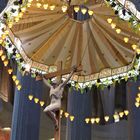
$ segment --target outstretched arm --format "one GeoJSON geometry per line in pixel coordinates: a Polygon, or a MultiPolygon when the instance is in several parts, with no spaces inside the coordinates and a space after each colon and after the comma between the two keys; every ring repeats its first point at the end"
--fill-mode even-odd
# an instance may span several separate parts
{"type": "Polygon", "coordinates": [[[48,79],[47,81],[43,76],[43,81],[47,87],[51,88],[51,84],[48,83],[48,79]]]}
{"type": "Polygon", "coordinates": [[[61,84],[61,87],[64,87],[68,82],[69,81],[76,70],[76,67],[73,67],[73,69],[66,80],[61,84]]]}

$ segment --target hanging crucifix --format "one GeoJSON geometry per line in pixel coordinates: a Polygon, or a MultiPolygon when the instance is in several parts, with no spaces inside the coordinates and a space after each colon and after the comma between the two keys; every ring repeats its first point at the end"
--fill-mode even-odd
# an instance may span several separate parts
{"type": "Polygon", "coordinates": [[[62,63],[59,63],[58,68],[58,72],[57,72],[50,74],[44,76],[43,79],[44,82],[46,86],[50,88],[50,96],[51,100],[50,105],[47,106],[44,110],[44,112],[48,113],[50,118],[52,119],[55,125],[55,140],[60,140],[60,126],[61,128],[60,123],[61,125],[60,118],[60,114],[61,102],[61,98],[62,98],[65,85],[66,85],[74,73],[74,72],[81,71],[81,67],[80,66],[77,70],[76,66],[73,66],[71,72],[69,71],[71,70],[66,70],[62,71],[62,63]],[[70,73],[67,79],[64,81],[61,80],[61,75],[67,74],[70,73]],[[47,79],[49,78],[56,77],[57,75],[57,79],[52,82],[52,84],[49,84],[47,79]]]}

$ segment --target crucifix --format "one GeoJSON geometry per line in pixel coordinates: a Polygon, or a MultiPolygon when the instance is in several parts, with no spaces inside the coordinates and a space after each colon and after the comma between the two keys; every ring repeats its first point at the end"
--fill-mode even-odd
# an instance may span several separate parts
{"type": "Polygon", "coordinates": [[[61,104],[61,100],[63,93],[64,88],[67,83],[70,79],[74,73],[75,72],[81,71],[82,70],[81,67],[77,68],[75,66],[71,69],[73,70],[62,70],[62,62],[59,62],[57,65],[57,69],[58,71],[54,73],[48,74],[43,77],[43,80],[46,86],[47,85],[50,89],[50,95],[51,101],[50,105],[49,105],[44,109],[44,113],[45,111],[53,121],[55,125],[55,132],[54,136],[55,140],[60,140],[60,133],[61,125],[60,112],[61,104]],[[57,77],[57,79],[51,83],[50,85],[46,79],[50,78],[54,78],[52,77],[57,77]],[[70,73],[68,77],[64,82],[61,80],[62,76],[63,75],[67,74],[70,73]]]}

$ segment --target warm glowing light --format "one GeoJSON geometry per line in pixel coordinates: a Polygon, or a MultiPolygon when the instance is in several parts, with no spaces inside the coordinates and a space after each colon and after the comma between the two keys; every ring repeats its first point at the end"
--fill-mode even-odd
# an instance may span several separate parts
{"type": "Polygon", "coordinates": [[[91,123],[94,124],[95,122],[95,118],[91,118],[91,123]]]}
{"type": "Polygon", "coordinates": [[[64,114],[67,119],[69,115],[69,114],[70,113],[65,112],[65,114],[64,114]]]}
{"type": "Polygon", "coordinates": [[[140,98],[140,93],[138,93],[138,97],[140,98]]]}
{"type": "Polygon", "coordinates": [[[21,11],[18,16],[20,18],[22,18],[23,14],[21,11]]]}
{"type": "Polygon", "coordinates": [[[21,10],[23,12],[27,11],[26,10],[26,7],[22,7],[21,10]]]}
{"type": "Polygon", "coordinates": [[[40,105],[43,107],[45,103],[44,101],[40,101],[40,105]]]}
{"type": "Polygon", "coordinates": [[[18,90],[21,90],[21,87],[23,86],[19,85],[17,87],[18,90]]]}
{"type": "Polygon", "coordinates": [[[45,9],[49,8],[48,7],[48,4],[44,4],[43,7],[45,9]]]}
{"type": "Polygon", "coordinates": [[[30,7],[31,5],[31,3],[29,1],[27,4],[27,7],[30,7]]]}
{"type": "Polygon", "coordinates": [[[140,106],[140,103],[138,102],[136,102],[135,105],[137,108],[140,106]]]}
{"type": "Polygon", "coordinates": [[[128,112],[130,111],[126,110],[124,112],[126,116],[130,113],[128,112]]]}
{"type": "Polygon", "coordinates": [[[34,0],[28,0],[29,4],[30,3],[34,0]]]}
{"type": "Polygon", "coordinates": [[[97,124],[98,123],[100,122],[100,118],[96,118],[95,120],[97,124]]]}
{"type": "Polygon", "coordinates": [[[19,21],[19,17],[15,17],[15,22],[18,22],[19,21]]]}
{"type": "Polygon", "coordinates": [[[8,25],[9,28],[12,28],[13,24],[13,22],[9,22],[8,25]]]}
{"type": "Polygon", "coordinates": [[[37,103],[39,102],[39,99],[38,98],[34,98],[34,102],[37,103]]]}
{"type": "Polygon", "coordinates": [[[133,50],[137,50],[136,49],[138,46],[134,44],[132,46],[133,50]]]}
{"type": "Polygon", "coordinates": [[[88,10],[88,13],[91,17],[93,15],[93,11],[92,10],[88,10]]]}
{"type": "Polygon", "coordinates": [[[128,43],[129,39],[128,37],[124,37],[124,42],[127,43],[128,43]]]}
{"type": "Polygon", "coordinates": [[[136,51],[139,55],[140,53],[140,49],[136,49],[136,51]]]}
{"type": "Polygon", "coordinates": [[[43,5],[40,3],[38,3],[36,4],[37,8],[39,8],[43,5]]]}
{"type": "Polygon", "coordinates": [[[110,18],[108,18],[107,21],[110,25],[112,23],[112,19],[110,18]]]}
{"type": "Polygon", "coordinates": [[[55,5],[50,5],[49,9],[50,7],[50,10],[54,10],[55,9],[55,5]]]}
{"type": "Polygon", "coordinates": [[[9,62],[7,61],[9,60],[6,60],[3,62],[5,67],[7,66],[9,62]]]}
{"type": "Polygon", "coordinates": [[[81,10],[82,14],[86,14],[87,10],[86,8],[82,8],[81,10]]]}
{"type": "Polygon", "coordinates": [[[114,119],[115,120],[119,119],[119,115],[117,114],[115,114],[113,115],[114,119]]]}
{"type": "Polygon", "coordinates": [[[15,81],[16,86],[17,85],[19,84],[19,80],[17,78],[15,81]]]}
{"type": "Polygon", "coordinates": [[[6,59],[6,55],[2,55],[1,58],[2,62],[3,61],[6,59]]]}
{"type": "Polygon", "coordinates": [[[33,99],[33,95],[28,95],[29,100],[32,100],[33,99]]]}
{"type": "Polygon", "coordinates": [[[121,33],[121,29],[116,29],[117,34],[120,34],[121,33]]]}
{"type": "Polygon", "coordinates": [[[3,50],[0,50],[0,56],[2,56],[3,52],[3,50]]]}
{"type": "Polygon", "coordinates": [[[113,29],[115,29],[116,25],[115,23],[111,23],[112,30],[113,29]]]}
{"type": "Polygon", "coordinates": [[[63,5],[61,9],[62,9],[63,12],[66,12],[68,7],[65,5],[63,5]]]}
{"type": "Polygon", "coordinates": [[[138,96],[136,99],[136,102],[140,102],[140,98],[138,96]]]}
{"type": "Polygon", "coordinates": [[[88,118],[86,118],[85,121],[87,124],[89,123],[90,119],[88,118]]]}
{"type": "Polygon", "coordinates": [[[74,6],[74,10],[76,13],[80,10],[79,6],[74,6]]]}
{"type": "Polygon", "coordinates": [[[74,116],[70,116],[70,120],[73,121],[74,121],[74,116]]]}
{"type": "Polygon", "coordinates": [[[3,40],[4,39],[0,39],[0,44],[2,44],[3,40]]]}
{"type": "Polygon", "coordinates": [[[12,74],[13,70],[12,69],[8,69],[8,73],[11,74],[12,74]]]}
{"type": "Polygon", "coordinates": [[[60,113],[61,116],[63,114],[63,110],[61,108],[60,113]]]}
{"type": "Polygon", "coordinates": [[[6,37],[6,34],[3,34],[2,37],[3,41],[6,37]]]}
{"type": "Polygon", "coordinates": [[[5,30],[5,34],[8,35],[9,34],[9,30],[5,30]]]}
{"type": "Polygon", "coordinates": [[[109,120],[109,116],[105,116],[104,118],[107,123],[109,120]]]}
{"type": "Polygon", "coordinates": [[[124,116],[124,112],[120,112],[119,115],[121,118],[124,116]]]}
{"type": "Polygon", "coordinates": [[[12,77],[13,81],[15,81],[17,77],[15,76],[17,75],[13,75],[12,77]]]}

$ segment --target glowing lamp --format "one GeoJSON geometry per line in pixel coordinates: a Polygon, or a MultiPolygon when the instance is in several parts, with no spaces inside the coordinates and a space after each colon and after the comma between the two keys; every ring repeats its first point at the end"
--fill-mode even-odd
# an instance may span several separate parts
{"type": "Polygon", "coordinates": [[[8,65],[8,60],[6,60],[3,62],[5,67],[8,65]]]}
{"type": "Polygon", "coordinates": [[[3,40],[4,39],[0,39],[0,44],[2,44],[3,40]]]}
{"type": "Polygon", "coordinates": [[[44,4],[43,7],[45,9],[49,8],[48,7],[48,4],[44,4]]]}
{"type": "Polygon", "coordinates": [[[34,98],[34,102],[37,104],[39,101],[39,99],[38,98],[34,98]]]}
{"type": "Polygon", "coordinates": [[[21,90],[21,87],[23,86],[19,85],[17,87],[18,90],[21,90]]]}
{"type": "Polygon", "coordinates": [[[74,116],[70,116],[70,120],[73,121],[74,121],[74,116]]]}
{"type": "Polygon", "coordinates": [[[84,14],[85,15],[87,11],[87,9],[86,8],[82,8],[81,10],[82,14],[84,14]]]}
{"type": "Polygon", "coordinates": [[[65,5],[63,5],[61,9],[62,9],[63,12],[66,12],[67,10],[67,6],[65,5]]]}
{"type": "Polygon", "coordinates": [[[138,97],[140,98],[140,93],[138,93],[138,97]]]}
{"type": "Polygon", "coordinates": [[[95,122],[95,118],[91,118],[91,123],[94,124],[95,122]]]}
{"type": "Polygon", "coordinates": [[[116,29],[117,34],[120,34],[121,33],[121,29],[116,29]]]}
{"type": "Polygon", "coordinates": [[[93,15],[93,11],[92,10],[88,10],[88,13],[91,17],[93,15]]]}
{"type": "Polygon", "coordinates": [[[18,16],[20,18],[22,18],[23,14],[21,11],[18,16]]]}
{"type": "Polygon", "coordinates": [[[15,17],[15,22],[18,22],[19,21],[19,17],[17,17],[19,16],[15,17]]]}
{"type": "Polygon", "coordinates": [[[8,71],[9,74],[12,74],[13,70],[9,68],[8,71]]]}
{"type": "Polygon", "coordinates": [[[55,9],[55,5],[50,5],[50,7],[49,7],[51,11],[55,9]]]}
{"type": "Polygon", "coordinates": [[[88,124],[90,120],[89,118],[85,118],[85,122],[88,124]]]}
{"type": "Polygon", "coordinates": [[[136,102],[135,105],[137,108],[140,106],[139,102],[136,102]]]}
{"type": "Polygon", "coordinates": [[[116,25],[115,23],[111,23],[112,30],[113,29],[115,29],[116,25]]]}
{"type": "Polygon", "coordinates": [[[9,22],[8,25],[9,28],[12,28],[13,24],[13,22],[9,22]]]}
{"type": "Polygon", "coordinates": [[[97,124],[98,123],[100,122],[100,118],[96,118],[95,120],[97,124]]]}
{"type": "Polygon", "coordinates": [[[74,6],[74,10],[76,13],[80,10],[79,6],[74,6]]]}
{"type": "Polygon", "coordinates": [[[3,41],[6,37],[6,34],[3,34],[2,37],[3,41]]]}
{"type": "Polygon", "coordinates": [[[107,21],[110,25],[112,23],[112,19],[110,18],[108,18],[107,21]]]}
{"type": "Polygon", "coordinates": [[[2,56],[3,52],[3,50],[0,50],[0,56],[2,56]]]}
{"type": "Polygon", "coordinates": [[[124,115],[124,112],[120,112],[119,115],[121,119],[124,115]]]}
{"type": "Polygon", "coordinates": [[[107,123],[109,120],[109,116],[105,116],[104,118],[107,123]]]}
{"type": "Polygon", "coordinates": [[[38,3],[36,4],[37,8],[40,8],[42,4],[40,3],[38,3]]]}
{"type": "Polygon", "coordinates": [[[27,5],[27,7],[30,7],[31,6],[31,2],[28,2],[27,5]]]}
{"type": "Polygon", "coordinates": [[[33,95],[28,95],[28,99],[31,100],[33,99],[33,95]]]}
{"type": "Polygon", "coordinates": [[[34,0],[28,0],[29,4],[30,3],[34,0]]]}
{"type": "Polygon", "coordinates": [[[40,105],[43,107],[45,103],[44,101],[40,101],[40,105]]]}
{"type": "Polygon", "coordinates": [[[136,102],[140,102],[140,98],[138,96],[136,99],[136,102]]]}
{"type": "Polygon", "coordinates": [[[139,55],[140,53],[140,49],[136,49],[136,51],[139,55]]]}
{"type": "Polygon", "coordinates": [[[65,114],[64,114],[67,119],[69,115],[69,114],[70,113],[65,112],[65,114]]]}
{"type": "Polygon", "coordinates": [[[12,77],[13,81],[15,81],[17,77],[15,76],[17,75],[13,75],[12,77]]]}
{"type": "Polygon", "coordinates": [[[125,115],[127,116],[129,113],[129,111],[128,110],[124,110],[125,115]]]}
{"type": "Polygon", "coordinates": [[[3,61],[6,59],[6,55],[2,55],[1,58],[2,62],[3,61]]]}
{"type": "Polygon", "coordinates": [[[127,43],[128,43],[129,39],[130,38],[124,37],[124,42],[127,43]]]}
{"type": "Polygon", "coordinates": [[[9,30],[5,30],[5,34],[8,35],[9,34],[9,30]]]}
{"type": "Polygon", "coordinates": [[[26,10],[26,7],[22,7],[21,10],[23,12],[27,11],[26,10]]]}
{"type": "Polygon", "coordinates": [[[17,85],[19,84],[19,80],[16,79],[15,82],[16,86],[17,85]]]}
{"type": "Polygon", "coordinates": [[[113,116],[115,121],[116,120],[119,118],[118,114],[114,114],[113,116]]]}
{"type": "Polygon", "coordinates": [[[61,108],[60,113],[61,116],[63,114],[63,110],[61,108]]]}
{"type": "Polygon", "coordinates": [[[136,51],[137,45],[133,44],[132,47],[134,51],[135,49],[136,51]]]}

